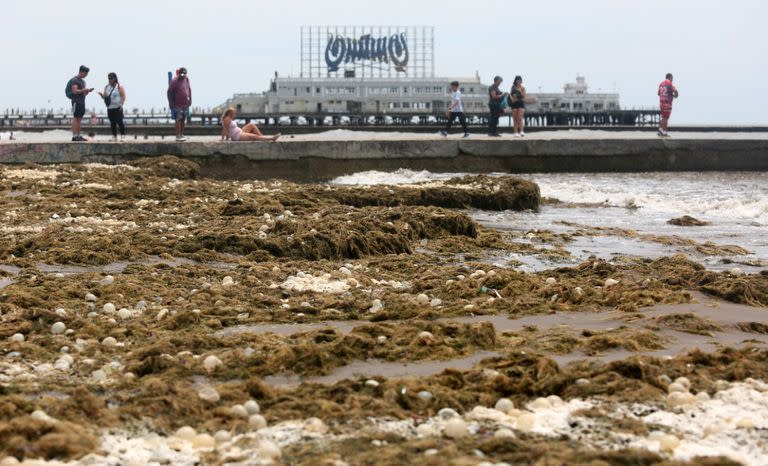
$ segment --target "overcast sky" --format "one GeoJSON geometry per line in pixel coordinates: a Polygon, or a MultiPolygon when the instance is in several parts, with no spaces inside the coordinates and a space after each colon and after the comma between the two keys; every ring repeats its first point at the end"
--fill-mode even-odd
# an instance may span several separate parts
{"type": "MultiPolygon", "coordinates": [[[[656,88],[666,72],[673,72],[680,92],[672,119],[673,124],[768,123],[768,60],[763,49],[768,42],[768,0],[646,0],[430,1],[392,0],[376,1],[324,0],[302,1],[125,0],[121,1],[3,0],[0,4],[1,39],[0,111],[8,107],[35,108],[65,108],[64,86],[80,64],[91,66],[88,86],[104,87],[107,73],[115,70],[128,93],[127,108],[165,107],[166,72],[186,65],[193,89],[194,105],[210,107],[220,104],[235,92],[265,91],[274,72],[299,75],[299,30],[301,25],[346,24],[369,25],[435,25],[436,76],[444,77],[474,76],[476,70],[486,84],[497,74],[504,76],[507,85],[515,74],[522,74],[529,91],[558,92],[566,81],[573,81],[577,73],[586,76],[591,90],[619,91],[623,107],[651,107],[657,105],[656,88]]],[[[101,105],[96,95],[88,98],[89,108],[101,105]]]]}

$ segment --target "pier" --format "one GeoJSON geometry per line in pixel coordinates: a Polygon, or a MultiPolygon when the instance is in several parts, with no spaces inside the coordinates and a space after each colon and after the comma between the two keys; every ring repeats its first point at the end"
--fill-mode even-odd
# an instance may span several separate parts
{"type": "Polygon", "coordinates": [[[181,143],[161,141],[142,141],[122,143],[94,142],[89,143],[23,142],[5,142],[0,145],[0,164],[44,164],[97,162],[110,164],[125,163],[143,157],[172,155],[198,162],[204,175],[232,179],[254,179],[283,178],[302,181],[326,180],[341,175],[366,170],[389,171],[404,168],[442,172],[507,172],[511,173],[568,172],[719,171],[733,170],[748,171],[768,171],[768,136],[764,134],[752,135],[737,135],[727,138],[712,138],[700,135],[679,135],[674,138],[624,137],[617,133],[616,137],[538,137],[534,135],[523,139],[476,137],[465,139],[413,135],[400,138],[323,139],[306,136],[287,138],[276,143],[221,142],[211,139],[181,143]]]}

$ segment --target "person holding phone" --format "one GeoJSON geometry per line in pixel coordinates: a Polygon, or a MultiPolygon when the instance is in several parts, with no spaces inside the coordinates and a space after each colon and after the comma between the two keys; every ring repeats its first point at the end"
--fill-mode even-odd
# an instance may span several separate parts
{"type": "Polygon", "coordinates": [[[73,142],[83,142],[88,140],[80,135],[82,119],[85,113],[85,100],[87,95],[95,89],[93,88],[87,88],[84,79],[89,73],[89,68],[84,65],[80,65],[78,74],[71,79],[68,84],[70,88],[67,94],[70,98],[72,105],[72,110],[73,114],[72,123],[73,142]]]}
{"type": "Polygon", "coordinates": [[[525,110],[526,89],[522,84],[522,77],[518,75],[515,77],[509,94],[510,106],[513,118],[513,137],[522,137],[525,135],[523,129],[524,122],[523,117],[525,110]]]}
{"type": "Polygon", "coordinates": [[[111,141],[117,141],[117,132],[119,127],[121,137],[121,141],[125,139],[125,131],[123,107],[126,99],[126,93],[124,88],[119,82],[116,73],[110,72],[108,75],[108,83],[105,87],[103,92],[98,93],[104,100],[108,112],[108,116],[110,123],[112,135],[111,141]]]}

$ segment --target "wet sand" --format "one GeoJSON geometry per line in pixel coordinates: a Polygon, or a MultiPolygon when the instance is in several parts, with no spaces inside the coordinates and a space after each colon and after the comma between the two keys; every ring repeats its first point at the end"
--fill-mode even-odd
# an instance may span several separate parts
{"type": "MultiPolygon", "coordinates": [[[[466,324],[490,323],[497,333],[514,333],[533,328],[540,334],[535,338],[542,338],[549,333],[562,334],[567,331],[574,335],[627,328],[639,331],[650,328],[664,343],[663,348],[654,350],[628,351],[619,345],[611,346],[595,354],[588,354],[578,348],[566,353],[557,353],[526,345],[518,345],[519,350],[537,351],[562,365],[577,361],[611,362],[631,357],[638,354],[662,358],[676,356],[697,350],[711,351],[727,347],[768,347],[768,335],[741,330],[754,322],[762,322],[768,319],[767,310],[711,299],[700,293],[695,293],[696,303],[652,306],[643,309],[636,315],[613,311],[544,314],[516,318],[500,315],[463,317],[436,320],[466,324]]],[[[448,368],[459,370],[469,369],[482,359],[501,356],[505,346],[501,345],[496,352],[480,351],[469,357],[409,364],[374,360],[354,362],[338,368],[325,376],[306,377],[286,375],[268,376],[263,380],[268,384],[280,387],[294,387],[301,383],[332,384],[348,378],[397,377],[422,377],[436,374],[448,368]]],[[[355,328],[355,323],[347,321],[327,321],[308,324],[261,324],[229,327],[216,334],[222,336],[242,334],[273,334],[287,336],[329,329],[347,334],[355,328]]]]}

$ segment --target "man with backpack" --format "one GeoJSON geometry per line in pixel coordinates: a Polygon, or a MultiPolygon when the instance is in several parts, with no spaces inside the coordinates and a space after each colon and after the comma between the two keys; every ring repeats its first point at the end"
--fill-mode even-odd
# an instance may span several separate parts
{"type": "Polygon", "coordinates": [[[89,74],[89,69],[86,65],[81,65],[78,74],[69,80],[65,89],[65,96],[71,100],[73,115],[72,122],[73,142],[82,142],[88,140],[80,135],[82,117],[85,115],[85,99],[88,94],[94,90],[93,88],[87,88],[84,79],[89,74]]]}

